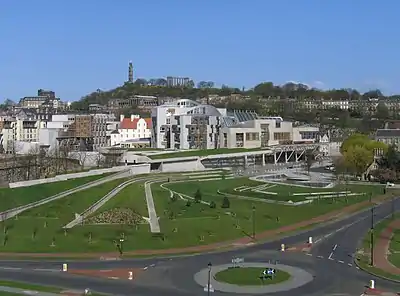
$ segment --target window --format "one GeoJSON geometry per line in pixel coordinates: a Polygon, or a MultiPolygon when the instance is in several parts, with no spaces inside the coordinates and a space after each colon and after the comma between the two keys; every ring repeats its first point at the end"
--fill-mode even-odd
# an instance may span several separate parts
{"type": "Polygon", "coordinates": [[[166,124],[169,124],[167,125],[171,124],[171,120],[168,116],[168,118],[166,118],[166,124]]]}
{"type": "Polygon", "coordinates": [[[259,139],[259,133],[246,133],[246,141],[258,141],[259,139]]]}

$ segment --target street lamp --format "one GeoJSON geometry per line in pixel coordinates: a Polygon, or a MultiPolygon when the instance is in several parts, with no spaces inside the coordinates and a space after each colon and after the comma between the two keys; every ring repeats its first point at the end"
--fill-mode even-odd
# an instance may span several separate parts
{"type": "Polygon", "coordinates": [[[120,253],[122,256],[123,252],[123,247],[124,239],[122,238],[120,238],[119,242],[120,240],[120,253]]]}
{"type": "Polygon", "coordinates": [[[373,266],[374,266],[374,218],[375,214],[374,213],[375,208],[374,205],[371,209],[371,221],[370,238],[370,245],[371,255],[370,260],[371,258],[370,265],[373,266]]]}
{"type": "Polygon", "coordinates": [[[252,223],[253,221],[252,225],[253,223],[252,236],[254,240],[255,238],[255,212],[256,208],[254,204],[252,206],[252,223]]]}
{"type": "Polygon", "coordinates": [[[210,261],[208,264],[208,281],[207,290],[208,296],[210,296],[210,289],[211,273],[212,264],[210,261]]]}

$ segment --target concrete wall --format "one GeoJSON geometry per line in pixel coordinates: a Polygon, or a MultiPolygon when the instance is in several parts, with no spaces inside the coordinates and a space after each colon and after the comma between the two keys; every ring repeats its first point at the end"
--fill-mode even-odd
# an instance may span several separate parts
{"type": "Polygon", "coordinates": [[[204,170],[205,168],[201,162],[199,158],[198,160],[189,161],[185,162],[167,163],[162,163],[159,169],[163,172],[176,172],[195,171],[204,170]]]}
{"type": "Polygon", "coordinates": [[[84,172],[67,174],[59,175],[53,178],[41,179],[25,181],[10,183],[9,186],[11,188],[25,187],[34,185],[50,183],[85,177],[105,174],[108,173],[117,173],[126,170],[130,170],[132,175],[150,173],[150,164],[142,164],[141,165],[127,166],[121,166],[103,169],[89,170],[91,171],[84,172]]]}

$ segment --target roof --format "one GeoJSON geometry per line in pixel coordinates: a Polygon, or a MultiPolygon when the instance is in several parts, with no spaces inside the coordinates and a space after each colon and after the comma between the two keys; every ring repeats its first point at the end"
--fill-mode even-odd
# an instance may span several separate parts
{"type": "Polygon", "coordinates": [[[124,118],[121,122],[120,130],[121,129],[137,129],[137,125],[140,119],[146,120],[145,121],[149,130],[152,126],[152,122],[151,118],[136,118],[132,120],[130,119],[132,118],[124,118]]]}
{"type": "Polygon", "coordinates": [[[376,133],[376,138],[400,138],[400,129],[378,129],[376,133]]]}

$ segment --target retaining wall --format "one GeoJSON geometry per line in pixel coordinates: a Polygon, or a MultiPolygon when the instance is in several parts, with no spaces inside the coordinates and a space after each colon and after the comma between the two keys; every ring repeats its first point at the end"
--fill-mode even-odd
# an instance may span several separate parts
{"type": "Polygon", "coordinates": [[[181,172],[194,171],[205,170],[205,166],[201,163],[200,159],[197,160],[181,162],[162,162],[160,168],[161,172],[181,172]]]}
{"type": "Polygon", "coordinates": [[[143,174],[150,173],[150,164],[140,164],[142,165],[120,166],[110,168],[90,170],[90,171],[75,173],[59,175],[51,178],[44,179],[40,179],[24,181],[9,183],[9,187],[12,188],[24,187],[36,185],[56,182],[85,177],[105,174],[108,173],[117,173],[126,170],[130,170],[131,175],[143,174]]]}

